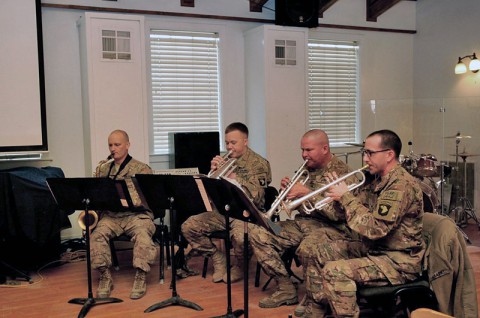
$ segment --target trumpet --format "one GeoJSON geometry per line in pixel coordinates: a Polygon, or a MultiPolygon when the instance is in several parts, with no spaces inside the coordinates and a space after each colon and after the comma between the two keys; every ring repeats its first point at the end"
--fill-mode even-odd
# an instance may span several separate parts
{"type": "Polygon", "coordinates": [[[98,222],[98,214],[93,210],[88,210],[88,217],[86,217],[86,215],[85,211],[82,211],[79,215],[78,219],[78,223],[81,229],[85,231],[86,229],[87,222],[88,222],[89,230],[93,230],[96,226],[98,222]]]}
{"type": "Polygon", "coordinates": [[[296,209],[298,206],[302,205],[304,209],[307,214],[311,214],[314,210],[318,209],[320,210],[333,200],[328,197],[318,201],[313,206],[308,200],[317,195],[326,191],[330,187],[339,183],[345,180],[350,177],[358,174],[361,177],[359,182],[348,185],[348,192],[359,187],[365,183],[366,178],[363,170],[367,169],[369,165],[365,165],[361,168],[353,171],[338,178],[332,182],[302,197],[287,203],[282,206],[287,213],[290,217],[292,211],[296,209]]]}
{"type": "Polygon", "coordinates": [[[265,218],[270,219],[273,215],[277,215],[280,213],[281,209],[285,204],[289,202],[289,200],[286,200],[286,196],[297,182],[299,182],[304,185],[308,181],[309,177],[308,171],[305,167],[309,159],[306,159],[303,164],[299,167],[290,181],[285,188],[280,191],[279,195],[278,195],[268,211],[263,214],[265,218]]]}
{"type": "Polygon", "coordinates": [[[229,158],[232,152],[233,151],[231,149],[228,153],[223,156],[224,162],[218,165],[216,169],[212,169],[208,174],[207,176],[211,178],[215,178],[218,179],[229,175],[236,169],[236,165],[234,165],[237,159],[235,158],[229,158]]]}

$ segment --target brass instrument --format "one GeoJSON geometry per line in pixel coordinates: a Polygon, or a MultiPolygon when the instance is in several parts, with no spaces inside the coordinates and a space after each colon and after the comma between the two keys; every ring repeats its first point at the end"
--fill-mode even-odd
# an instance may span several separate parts
{"type": "Polygon", "coordinates": [[[236,168],[236,167],[235,163],[237,159],[235,158],[229,158],[232,152],[232,150],[231,149],[228,153],[223,156],[224,162],[220,164],[216,167],[216,169],[210,171],[207,176],[211,178],[215,178],[218,179],[222,177],[225,177],[231,174],[236,168]]]}
{"type": "Polygon", "coordinates": [[[268,211],[263,214],[267,219],[271,219],[272,215],[278,215],[284,205],[291,200],[286,200],[286,196],[297,182],[299,182],[304,185],[308,181],[309,177],[308,171],[305,167],[309,159],[306,159],[303,164],[299,167],[290,181],[285,188],[280,191],[279,195],[278,195],[268,211]]]}
{"type": "Polygon", "coordinates": [[[337,184],[354,175],[359,174],[361,175],[361,180],[357,183],[353,183],[348,186],[348,190],[350,191],[364,184],[366,179],[365,175],[362,171],[368,168],[368,165],[365,165],[361,168],[356,170],[342,176],[338,178],[332,182],[320,188],[315,190],[304,196],[283,205],[284,209],[290,217],[292,211],[296,209],[298,206],[302,205],[307,214],[313,213],[312,212],[317,209],[322,209],[326,205],[332,201],[332,199],[328,197],[321,200],[317,202],[313,206],[308,200],[317,195],[327,190],[332,186],[337,184]]]}
{"type": "Polygon", "coordinates": [[[86,229],[86,222],[88,222],[89,228],[90,231],[94,229],[96,226],[98,222],[98,214],[93,210],[88,210],[88,219],[86,216],[85,211],[82,211],[79,215],[78,219],[78,223],[81,229],[85,231],[86,229]]]}
{"type": "Polygon", "coordinates": [[[97,166],[93,175],[93,177],[99,177],[100,171],[103,165],[108,164],[109,164],[114,161],[113,155],[111,153],[105,160],[101,160],[97,165],[97,166]]]}

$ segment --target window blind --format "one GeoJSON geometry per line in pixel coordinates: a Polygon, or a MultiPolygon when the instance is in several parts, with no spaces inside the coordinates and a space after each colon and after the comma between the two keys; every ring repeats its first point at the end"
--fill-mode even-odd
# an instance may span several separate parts
{"type": "Polygon", "coordinates": [[[359,76],[358,47],[357,42],[339,42],[315,40],[309,40],[308,47],[308,96],[309,100],[308,119],[308,125],[310,129],[319,128],[325,131],[328,135],[332,146],[340,146],[347,142],[357,142],[358,108],[358,80],[359,76]]]}
{"type": "Polygon", "coordinates": [[[217,33],[187,32],[163,30],[151,30],[150,35],[151,63],[152,119],[152,129],[153,133],[152,154],[169,154],[168,132],[190,132],[219,131],[220,108],[219,95],[219,57],[218,46],[219,38],[217,33]]]}

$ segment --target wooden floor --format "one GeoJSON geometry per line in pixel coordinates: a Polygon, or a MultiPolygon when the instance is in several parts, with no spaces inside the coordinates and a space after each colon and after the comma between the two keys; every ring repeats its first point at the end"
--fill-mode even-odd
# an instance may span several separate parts
{"type": "MultiPolygon", "coordinates": [[[[169,287],[171,274],[167,269],[166,278],[164,285],[159,283],[158,263],[154,265],[148,277],[148,292],[142,299],[133,301],[128,298],[133,282],[134,271],[131,267],[131,251],[120,252],[121,270],[113,273],[115,287],[112,296],[122,299],[122,303],[105,304],[93,306],[86,317],[171,317],[194,318],[221,316],[227,315],[227,292],[226,283],[215,284],[211,282],[211,268],[209,268],[209,274],[205,280],[199,275],[177,281],[177,294],[183,299],[194,303],[202,307],[204,311],[198,311],[181,306],[169,306],[144,314],[144,310],[153,305],[172,297],[172,291],[169,287]]],[[[70,299],[87,297],[88,283],[86,272],[86,261],[81,261],[48,268],[40,271],[40,276],[34,273],[30,273],[33,278],[33,285],[21,280],[16,280],[9,283],[18,285],[0,285],[0,318],[20,317],[63,318],[78,316],[82,306],[68,303],[70,299]]],[[[274,283],[265,292],[253,286],[254,274],[256,262],[252,261],[250,270],[249,289],[249,301],[248,316],[253,317],[286,317],[293,312],[295,306],[285,306],[273,309],[262,309],[258,307],[258,300],[272,292],[274,283]]],[[[470,257],[475,269],[475,275],[477,283],[477,293],[480,299],[480,231],[476,225],[471,224],[464,230],[472,243],[468,248],[470,257]]],[[[244,308],[243,282],[232,284],[232,311],[244,308]]],[[[197,257],[190,261],[190,266],[201,272],[203,258],[197,257]]],[[[93,271],[93,293],[97,286],[98,274],[93,271]]],[[[299,297],[303,296],[305,291],[303,283],[299,287],[299,297]]],[[[261,280],[261,286],[267,280],[266,276],[262,273],[261,280]]],[[[295,269],[297,273],[301,274],[301,269],[295,269]]]]}

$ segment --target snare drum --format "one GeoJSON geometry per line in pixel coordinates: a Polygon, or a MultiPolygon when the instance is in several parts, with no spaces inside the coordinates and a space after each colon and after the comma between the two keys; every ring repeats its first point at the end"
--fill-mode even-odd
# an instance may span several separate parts
{"type": "Polygon", "coordinates": [[[421,155],[417,162],[416,161],[416,166],[412,174],[418,177],[434,177],[438,176],[437,171],[436,163],[437,161],[436,157],[430,154],[421,154],[421,155]]]}

